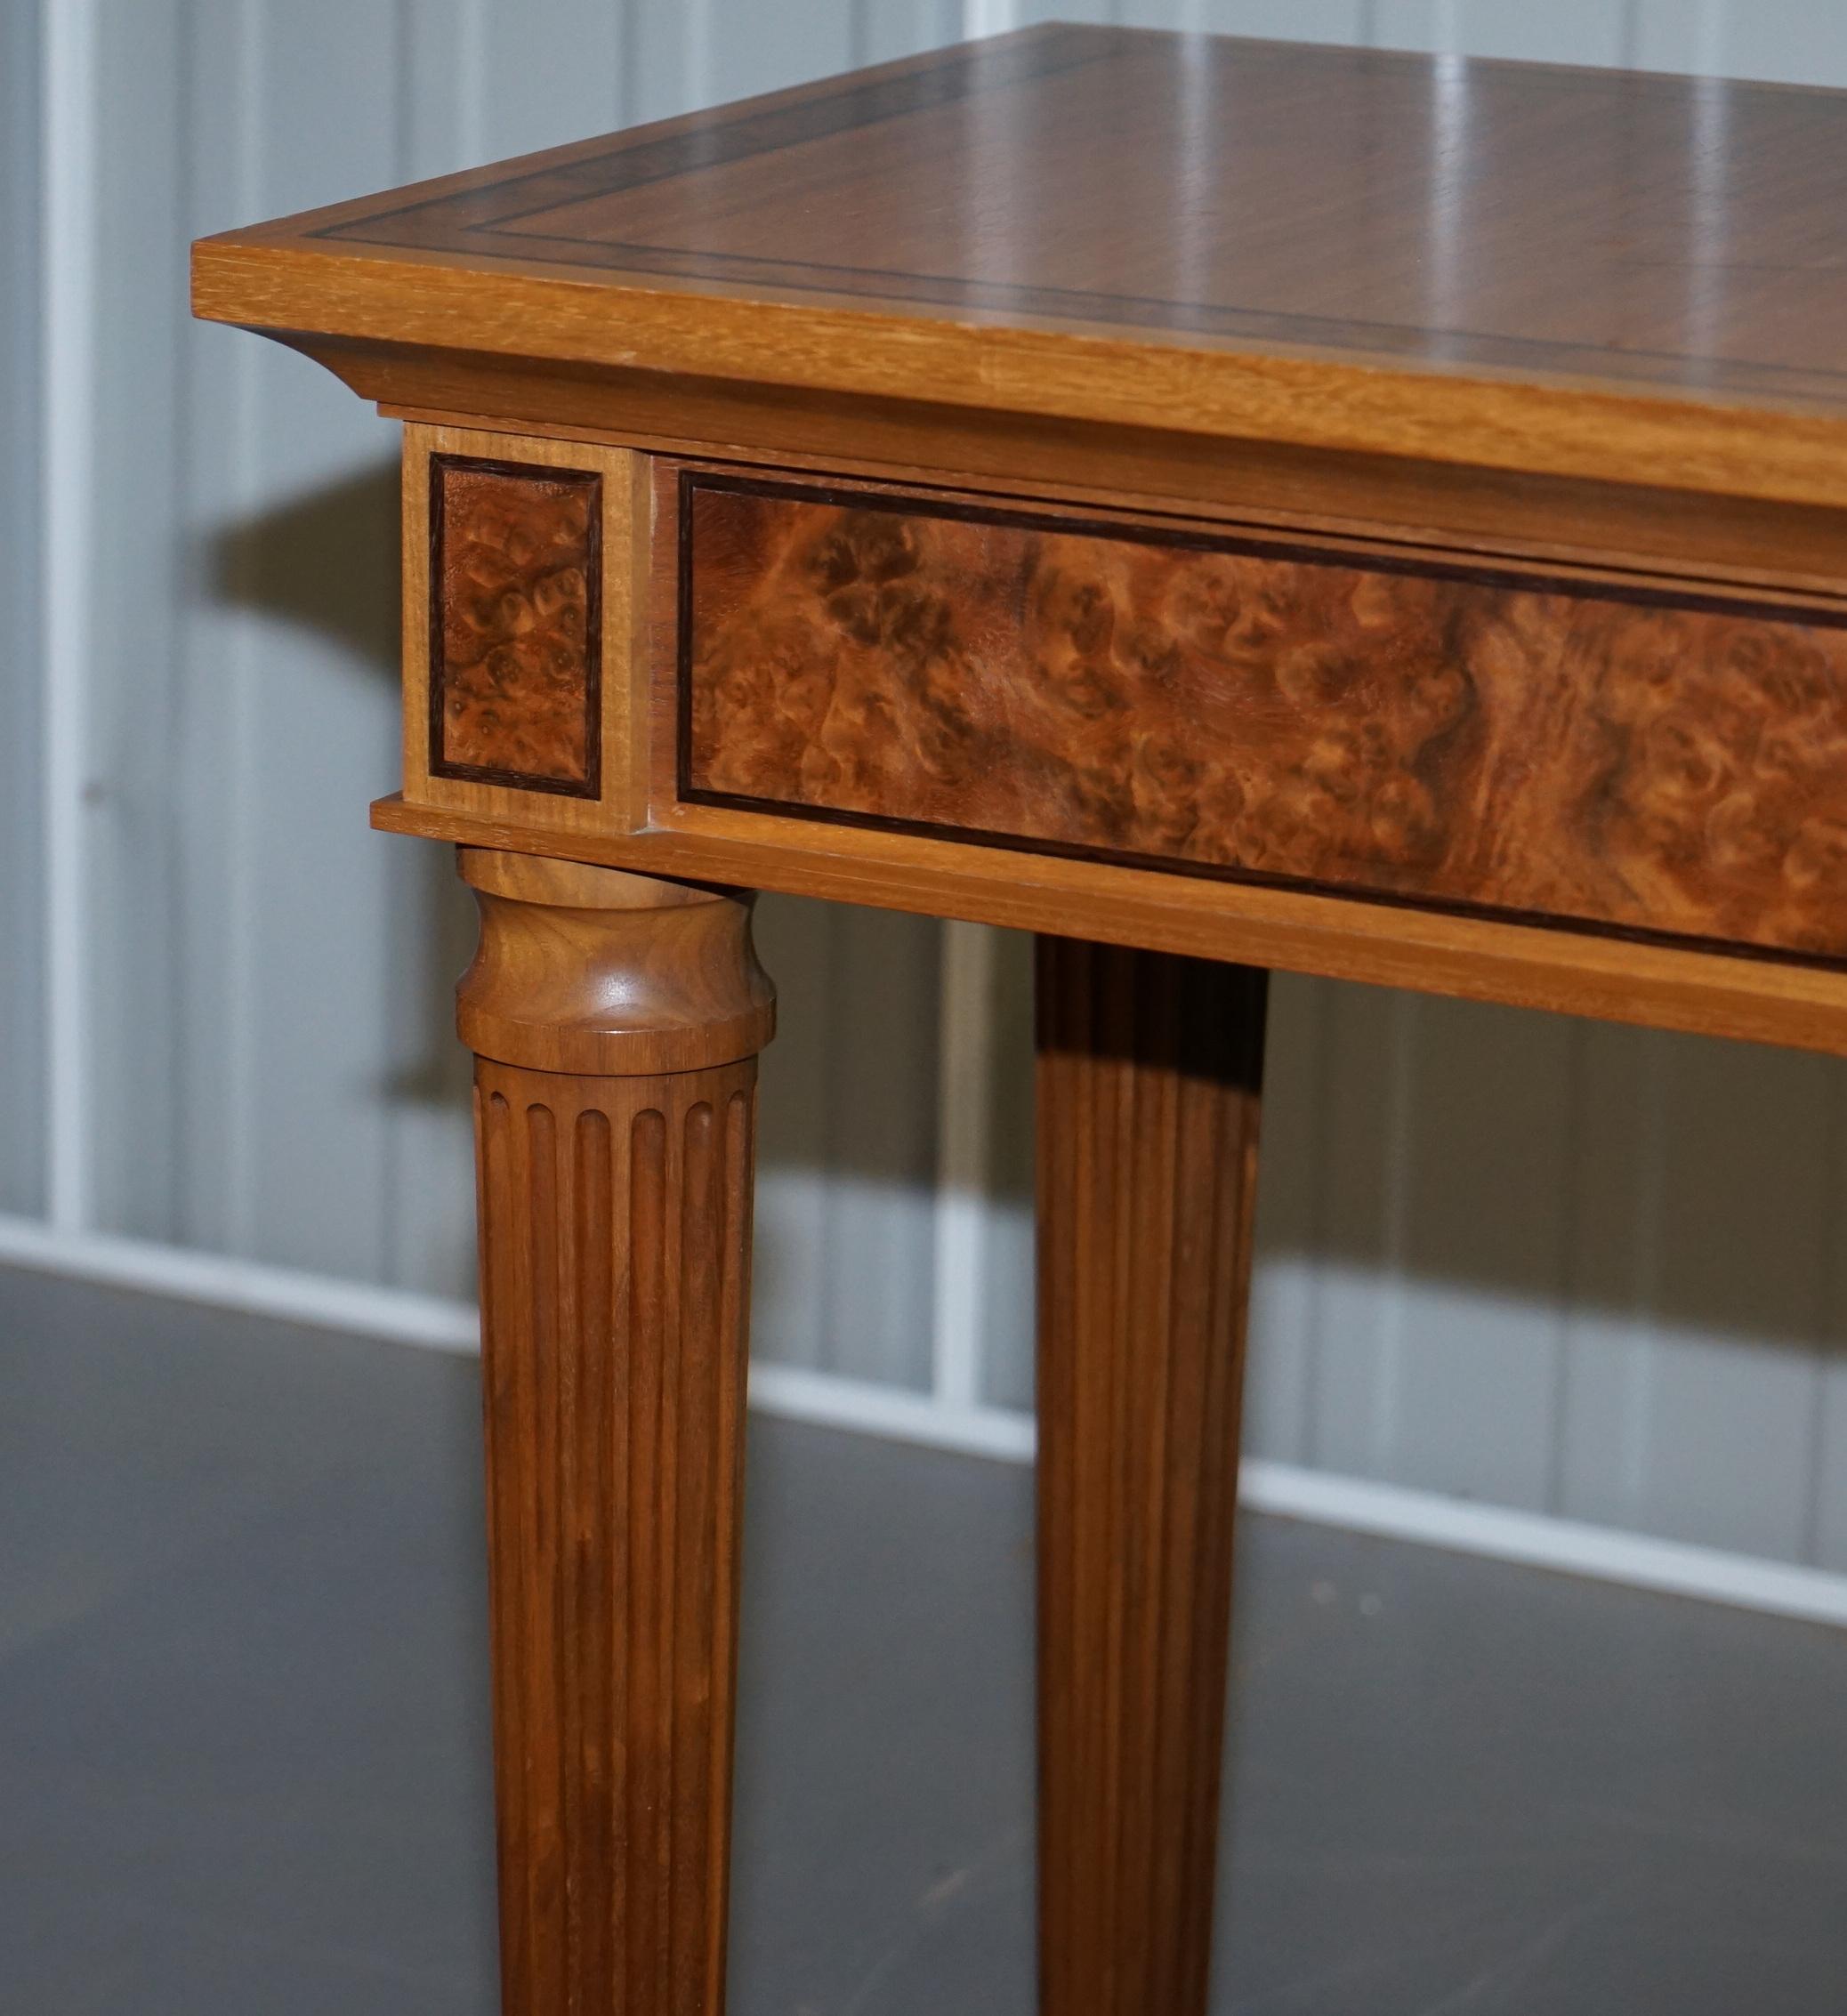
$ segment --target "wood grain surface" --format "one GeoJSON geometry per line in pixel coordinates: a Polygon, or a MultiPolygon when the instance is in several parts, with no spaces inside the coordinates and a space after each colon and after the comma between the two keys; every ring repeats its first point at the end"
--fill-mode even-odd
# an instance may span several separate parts
{"type": "Polygon", "coordinates": [[[802,810],[1417,901],[1836,957],[1847,955],[1847,631],[1841,615],[1404,557],[1371,557],[1211,535],[1105,529],[1054,517],[689,473],[683,478],[683,782],[690,801],[802,810]]]}
{"type": "Polygon", "coordinates": [[[432,774],[593,798],[598,796],[601,476],[598,474],[436,454],[430,458],[431,612],[430,768],[432,774]]]}
{"type": "Polygon", "coordinates": [[[716,2016],[722,2000],[754,1060],[670,1077],[593,1077],[528,1070],[481,1060],[477,1073],[503,1980],[504,2016],[621,2010],[633,2016],[716,2016]]]}
{"type": "Polygon", "coordinates": [[[1049,2016],[1206,2016],[1227,1668],[1241,1388],[1251,1254],[1266,976],[1241,968],[1041,937],[1037,948],[1040,2009],[1049,2016]]]}
{"type": "Polygon", "coordinates": [[[980,314],[1345,349],[1364,353],[1755,391],[1847,389],[1835,163],[1847,140],[1847,93],[1726,80],[1066,24],[990,39],[284,221],[302,240],[468,261],[526,258],[617,286],[646,276],[875,302],[920,318],[980,314]]]}
{"type": "MultiPolygon", "coordinates": [[[[1443,995],[1847,1055],[1847,973],[1835,968],[1368,902],[1303,890],[1229,882],[762,814],[689,808],[649,830],[585,835],[569,842],[577,858],[652,876],[691,878],[1027,931],[1081,931],[1101,941],[1443,995]]],[[[397,794],[374,802],[370,819],[375,830],[541,856],[558,851],[559,837],[536,824],[410,804],[397,794]]]]}
{"type": "Polygon", "coordinates": [[[458,870],[475,895],[483,924],[477,950],[458,989],[458,1033],[472,1051],[541,1069],[574,1073],[656,1074],[714,1066],[758,1052],[774,1035],[775,993],[755,955],[751,930],[753,894],[670,883],[583,864],[465,847],[459,851],[458,870]]]}
{"type": "Polygon", "coordinates": [[[397,396],[440,409],[569,420],[606,375],[740,383],[1304,446],[1813,503],[1847,502],[1847,267],[1836,171],[1847,130],[1847,94],[1754,84],[1088,27],[1035,28],[201,241],[195,253],[195,309],[298,343],[358,383],[423,351],[471,374],[486,359],[552,366],[537,403],[397,396]]]}
{"type": "Polygon", "coordinates": [[[621,2010],[633,2016],[721,2016],[723,1994],[755,1076],[751,1041],[767,1036],[766,986],[747,951],[747,907],[716,891],[691,891],[585,866],[474,856],[464,864],[480,900],[484,951],[458,988],[459,1026],[475,1050],[503,1990],[504,2016],[621,2010]],[[728,908],[746,956],[714,956],[711,915],[728,908]],[[548,911],[571,927],[547,935],[548,911]]]}

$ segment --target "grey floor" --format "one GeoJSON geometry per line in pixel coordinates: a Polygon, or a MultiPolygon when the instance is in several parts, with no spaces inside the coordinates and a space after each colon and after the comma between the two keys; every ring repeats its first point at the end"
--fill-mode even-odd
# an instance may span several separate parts
{"type": "MultiPolygon", "coordinates": [[[[0,1270],[0,2009],[8,2016],[483,2016],[493,2008],[490,1846],[474,1366],[0,1270]]],[[[1840,2016],[1847,2007],[1847,1635],[1270,1520],[1250,1520],[1241,1552],[1231,1794],[1215,2016],[1840,2016]]],[[[1030,2008],[1029,1480],[1026,1472],[760,1421],[752,1437],[734,1946],[734,2016],[1026,2016],[1030,2008]]]]}

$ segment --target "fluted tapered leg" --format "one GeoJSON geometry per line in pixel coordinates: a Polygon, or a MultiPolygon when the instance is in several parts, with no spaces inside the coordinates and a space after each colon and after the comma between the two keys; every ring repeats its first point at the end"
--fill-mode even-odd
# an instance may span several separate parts
{"type": "Polygon", "coordinates": [[[555,863],[471,853],[463,868],[482,899],[483,946],[460,991],[463,1035],[475,1047],[504,2004],[507,2016],[715,2016],[722,2004],[755,1059],[769,1032],[770,991],[749,951],[746,904],[733,896],[555,863]]]}
{"type": "Polygon", "coordinates": [[[1245,968],[1042,937],[1038,944],[1040,1956],[1043,2016],[1202,2016],[1206,2004],[1231,1583],[1231,1555],[1266,980],[1245,968]]]}

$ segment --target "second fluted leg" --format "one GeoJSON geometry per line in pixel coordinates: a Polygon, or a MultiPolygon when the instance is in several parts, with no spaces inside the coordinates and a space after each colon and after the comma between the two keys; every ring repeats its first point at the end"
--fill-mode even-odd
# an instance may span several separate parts
{"type": "Polygon", "coordinates": [[[1040,1955],[1044,2016],[1204,2016],[1207,1996],[1246,1299],[1249,1278],[1266,976],[1250,969],[1044,938],[1038,947],[1040,1955]]]}

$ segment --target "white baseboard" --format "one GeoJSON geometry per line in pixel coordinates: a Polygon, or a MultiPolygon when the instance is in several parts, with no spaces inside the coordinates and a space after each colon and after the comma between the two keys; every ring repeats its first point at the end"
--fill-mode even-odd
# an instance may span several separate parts
{"type": "Polygon", "coordinates": [[[839,1427],[896,1440],[1003,1460],[1030,1461],[1034,1452],[1034,1423],[1030,1415],[1013,1410],[976,1405],[951,1406],[924,1392],[758,1360],[750,1368],[749,1396],[752,1406],[774,1416],[839,1427]]]}
{"type": "Polygon", "coordinates": [[[443,1349],[474,1351],[479,1346],[479,1318],[473,1303],[349,1281],[303,1270],[293,1270],[115,1235],[62,1232],[34,1220],[0,1213],[0,1262],[157,1294],[319,1327],[443,1349]]]}
{"type": "MultiPolygon", "coordinates": [[[[1630,1586],[1832,1625],[1847,1625],[1847,1576],[1596,1526],[1253,1457],[1240,1466],[1239,1502],[1251,1510],[1630,1586]]],[[[925,1396],[838,1376],[759,1365],[751,1376],[752,1404],[774,1415],[820,1423],[886,1438],[1007,1460],[1031,1461],[1036,1439],[1030,1415],[995,1407],[945,1408],[925,1396]]]]}
{"type": "Polygon", "coordinates": [[[1648,1590],[1838,1625],[1847,1625],[1847,1576],[1539,1514],[1496,1507],[1421,1490],[1252,1458],[1241,1466],[1239,1503],[1262,1512],[1648,1590]]]}
{"type": "MultiPolygon", "coordinates": [[[[1635,1587],[1837,1625],[1847,1625],[1847,1576],[1254,1458],[1243,1464],[1239,1501],[1254,1510],[1635,1587]]],[[[440,1349],[468,1351],[478,1347],[478,1318],[472,1304],[117,1237],[56,1231],[36,1221],[0,1214],[0,1262],[322,1327],[440,1349]]],[[[751,1368],[750,1402],[765,1414],[988,1457],[1030,1462],[1034,1449],[1033,1420],[1019,1411],[978,1405],[947,1405],[924,1393],[799,1367],[759,1362],[751,1368]]]]}

